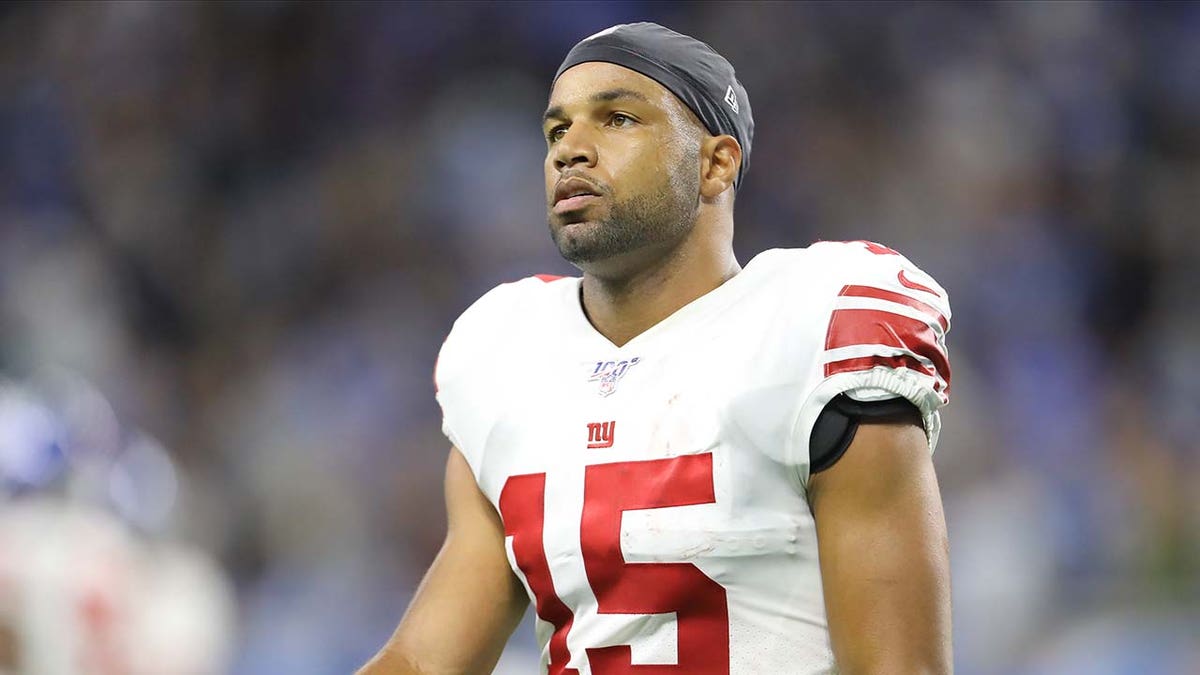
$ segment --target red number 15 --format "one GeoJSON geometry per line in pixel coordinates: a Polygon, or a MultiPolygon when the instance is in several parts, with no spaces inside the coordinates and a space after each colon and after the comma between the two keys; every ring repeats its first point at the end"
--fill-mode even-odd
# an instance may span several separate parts
{"type": "MultiPolygon", "coordinates": [[[[663,674],[729,675],[729,624],[725,590],[691,563],[626,563],[619,538],[623,511],[714,503],[712,454],[701,454],[654,460],[593,465],[586,468],[580,536],[586,574],[602,614],[656,614],[674,612],[677,619],[678,665],[633,665],[630,645],[586,648],[594,675],[663,674]]],[[[578,675],[578,670],[566,668],[571,656],[566,642],[574,617],[554,589],[543,545],[545,473],[511,476],[503,488],[499,504],[506,534],[513,537],[514,558],[535,597],[536,615],[555,626],[549,645],[549,675],[578,675]]]]}

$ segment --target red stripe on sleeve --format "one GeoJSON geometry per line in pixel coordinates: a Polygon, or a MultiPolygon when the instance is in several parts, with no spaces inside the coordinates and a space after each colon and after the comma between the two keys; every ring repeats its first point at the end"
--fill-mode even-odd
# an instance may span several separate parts
{"type": "Polygon", "coordinates": [[[881,345],[904,349],[926,358],[933,363],[936,373],[910,357],[880,356],[869,356],[844,360],[826,364],[825,371],[826,376],[849,370],[865,370],[876,366],[909,368],[928,375],[938,375],[945,382],[948,391],[950,380],[950,369],[948,359],[937,340],[934,330],[925,322],[902,315],[880,310],[864,309],[839,309],[832,313],[825,346],[827,350],[864,345],[881,345]]]}
{"type": "Polygon", "coordinates": [[[949,322],[942,313],[933,306],[900,293],[869,286],[849,285],[842,289],[839,295],[849,297],[865,297],[883,300],[905,305],[928,315],[940,325],[944,331],[948,329],[949,322]]]}

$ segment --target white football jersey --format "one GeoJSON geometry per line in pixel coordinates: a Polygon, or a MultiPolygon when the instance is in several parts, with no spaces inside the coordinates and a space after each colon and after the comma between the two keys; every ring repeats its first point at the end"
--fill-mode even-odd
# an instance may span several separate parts
{"type": "Polygon", "coordinates": [[[543,670],[551,675],[833,673],[824,606],[814,519],[806,499],[811,427],[827,402],[844,391],[864,400],[902,396],[922,412],[931,450],[937,441],[940,407],[947,402],[950,375],[945,344],[950,315],[947,292],[891,248],[861,242],[821,242],[805,249],[764,251],[724,285],[697,299],[619,348],[592,328],[580,306],[580,279],[539,276],[498,286],[459,317],[440,354],[436,375],[446,434],[467,460],[480,487],[503,519],[510,563],[535,605],[543,670]]]}

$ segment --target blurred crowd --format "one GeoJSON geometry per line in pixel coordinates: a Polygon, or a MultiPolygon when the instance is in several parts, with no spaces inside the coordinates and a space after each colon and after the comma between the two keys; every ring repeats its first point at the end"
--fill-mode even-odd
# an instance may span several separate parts
{"type": "MultiPolygon", "coordinates": [[[[98,512],[142,551],[185,546],[209,585],[204,601],[167,593],[204,613],[216,656],[188,673],[346,673],[362,663],[393,629],[444,532],[440,480],[447,449],[430,379],[437,350],[456,315],[491,286],[535,273],[576,273],[558,257],[546,231],[540,117],[557,64],[575,41],[614,23],[650,19],[708,41],[735,65],[751,99],[757,126],[753,164],[738,197],[736,247],[743,264],[764,248],[804,246],[817,239],[871,239],[899,249],[948,288],[955,311],[949,344],[955,380],[936,459],[951,533],[957,670],[968,675],[1200,673],[1200,170],[1200,3],[333,3],[271,2],[6,3],[0,6],[0,625],[21,622],[4,582],[28,509],[45,501],[98,512]]],[[[515,636],[503,670],[535,672],[528,625],[515,636]]],[[[21,645],[0,629],[0,661],[21,645]]],[[[26,664],[24,673],[70,674],[26,664]]]]}

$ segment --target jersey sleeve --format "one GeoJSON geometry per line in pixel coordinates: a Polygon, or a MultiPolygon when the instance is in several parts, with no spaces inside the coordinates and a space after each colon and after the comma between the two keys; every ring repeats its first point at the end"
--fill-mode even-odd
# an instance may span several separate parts
{"type": "Polygon", "coordinates": [[[498,317],[504,314],[514,284],[502,284],[482,296],[458,317],[440,349],[434,371],[436,398],[442,412],[442,431],[449,441],[462,453],[478,480],[487,433],[492,423],[488,393],[490,389],[488,355],[499,348],[505,332],[498,329],[498,317]]]}
{"type": "MultiPolygon", "coordinates": [[[[469,362],[471,358],[469,341],[464,333],[469,329],[459,327],[464,320],[461,316],[455,323],[439,351],[434,371],[434,381],[437,401],[442,411],[442,431],[451,444],[466,455],[469,449],[475,445],[463,439],[470,439],[471,419],[465,413],[470,407],[469,389],[464,387],[464,377],[470,370],[469,362]]],[[[466,457],[473,468],[477,463],[477,458],[466,457]]]]}
{"type": "Polygon", "coordinates": [[[497,404],[509,387],[506,372],[496,355],[511,353],[511,346],[520,340],[511,317],[527,314],[529,292],[547,283],[552,277],[541,275],[501,284],[482,296],[458,317],[441,347],[434,370],[436,397],[442,412],[442,429],[445,436],[463,454],[478,481],[480,475],[485,447],[499,411],[497,404]]]}
{"type": "MultiPolygon", "coordinates": [[[[858,401],[877,401],[899,397],[910,401],[920,412],[931,452],[935,449],[940,429],[940,409],[949,402],[951,372],[946,342],[951,316],[948,294],[939,284],[898,252],[873,242],[846,242],[828,245],[828,254],[835,259],[830,268],[834,283],[827,311],[823,314],[824,340],[815,364],[814,383],[800,408],[792,438],[801,459],[807,457],[811,430],[821,412],[829,402],[842,393],[858,401]]],[[[801,477],[807,482],[807,469],[801,477]]],[[[806,461],[796,463],[806,467],[806,461]]]]}

